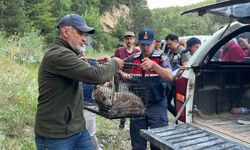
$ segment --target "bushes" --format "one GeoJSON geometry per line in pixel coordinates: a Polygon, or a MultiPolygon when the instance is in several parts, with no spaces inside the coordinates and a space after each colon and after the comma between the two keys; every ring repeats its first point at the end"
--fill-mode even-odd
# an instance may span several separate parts
{"type": "Polygon", "coordinates": [[[34,31],[29,33],[25,33],[23,37],[16,35],[6,38],[3,33],[0,33],[0,77],[0,122],[0,149],[35,149],[34,144],[34,135],[33,133],[34,119],[37,102],[37,97],[38,93],[37,88],[37,65],[32,65],[40,62],[43,55],[43,37],[39,36],[37,32],[34,31]]]}
{"type": "Polygon", "coordinates": [[[33,30],[31,32],[23,34],[25,35],[23,36],[13,35],[9,37],[8,38],[4,36],[4,34],[0,32],[0,43],[1,47],[0,52],[1,53],[6,56],[13,61],[15,61],[21,63],[33,64],[37,64],[40,62],[44,52],[44,37],[40,36],[38,32],[33,30]]]}
{"type": "Polygon", "coordinates": [[[21,61],[19,62],[33,63],[37,63],[41,62],[41,59],[44,53],[44,38],[41,36],[39,36],[37,31],[33,31],[29,33],[25,33],[24,36],[18,39],[18,46],[20,47],[20,51],[15,55],[16,60],[21,61]]]}
{"type": "Polygon", "coordinates": [[[93,38],[92,47],[93,45],[94,51],[97,51],[99,53],[110,53],[114,54],[114,53],[116,49],[117,44],[120,43],[118,39],[118,38],[113,37],[110,35],[106,33],[97,33],[97,34],[92,36],[93,38]],[[96,38],[99,37],[99,40],[96,38]]]}

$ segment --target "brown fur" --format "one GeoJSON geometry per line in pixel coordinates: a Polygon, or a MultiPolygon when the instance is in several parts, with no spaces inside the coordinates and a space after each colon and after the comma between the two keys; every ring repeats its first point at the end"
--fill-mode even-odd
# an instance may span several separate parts
{"type": "Polygon", "coordinates": [[[133,93],[129,92],[130,91],[118,92],[114,92],[114,91],[110,85],[110,83],[104,83],[106,84],[102,85],[95,86],[94,91],[95,100],[99,107],[107,107],[110,109],[112,114],[122,115],[137,114],[144,114],[144,104],[143,104],[141,99],[133,93]]]}

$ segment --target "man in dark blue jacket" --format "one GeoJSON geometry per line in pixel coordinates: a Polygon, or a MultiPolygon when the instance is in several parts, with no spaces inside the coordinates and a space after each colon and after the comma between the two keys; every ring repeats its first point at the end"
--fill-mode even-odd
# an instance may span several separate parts
{"type": "MultiPolygon", "coordinates": [[[[145,114],[143,117],[135,118],[131,118],[130,129],[131,142],[133,150],[145,150],[147,141],[142,137],[140,135],[140,129],[144,129],[162,127],[168,125],[167,108],[167,99],[165,90],[166,88],[166,81],[171,81],[173,77],[172,74],[170,63],[167,56],[163,52],[155,50],[153,42],[154,38],[154,34],[153,30],[149,28],[145,28],[140,31],[138,38],[139,46],[142,52],[137,53],[126,59],[126,61],[131,62],[134,64],[138,64],[138,69],[132,68],[130,71],[133,77],[131,81],[135,83],[141,79],[139,78],[145,78],[149,83],[147,89],[147,93],[148,95],[146,99],[144,99],[146,107],[145,114]]],[[[151,150],[159,150],[155,146],[151,145],[151,150]]],[[[135,89],[139,89],[136,86],[135,89]]],[[[137,84],[133,84],[134,86],[137,84]]],[[[133,91],[133,87],[131,87],[133,91]]]]}

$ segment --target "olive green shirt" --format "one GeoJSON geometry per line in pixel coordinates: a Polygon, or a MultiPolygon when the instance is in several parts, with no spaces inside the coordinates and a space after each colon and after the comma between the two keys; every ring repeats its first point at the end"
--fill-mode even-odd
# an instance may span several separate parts
{"type": "Polygon", "coordinates": [[[118,63],[113,59],[112,59],[104,64],[94,67],[83,61],[78,57],[79,51],[74,50],[63,40],[57,37],[52,45],[46,53],[42,61],[39,71],[38,79],[39,89],[39,93],[36,117],[35,124],[35,134],[45,137],[55,138],[59,138],[68,137],[81,131],[85,128],[85,120],[83,116],[83,102],[82,85],[80,81],[93,84],[99,84],[103,83],[112,77],[118,71],[119,67],[118,63]]]}
{"type": "Polygon", "coordinates": [[[169,57],[170,63],[172,68],[178,67],[177,66],[177,65],[181,65],[185,62],[188,62],[190,57],[190,56],[189,52],[183,52],[185,48],[181,46],[178,46],[175,50],[171,50],[168,57],[169,57]]]}

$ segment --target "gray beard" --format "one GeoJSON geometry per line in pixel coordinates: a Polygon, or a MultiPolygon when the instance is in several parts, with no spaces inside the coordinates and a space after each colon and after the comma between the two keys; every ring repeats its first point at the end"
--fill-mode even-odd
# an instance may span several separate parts
{"type": "Polygon", "coordinates": [[[84,48],[75,46],[73,44],[68,38],[67,41],[67,42],[73,50],[82,54],[84,52],[84,48]]]}

